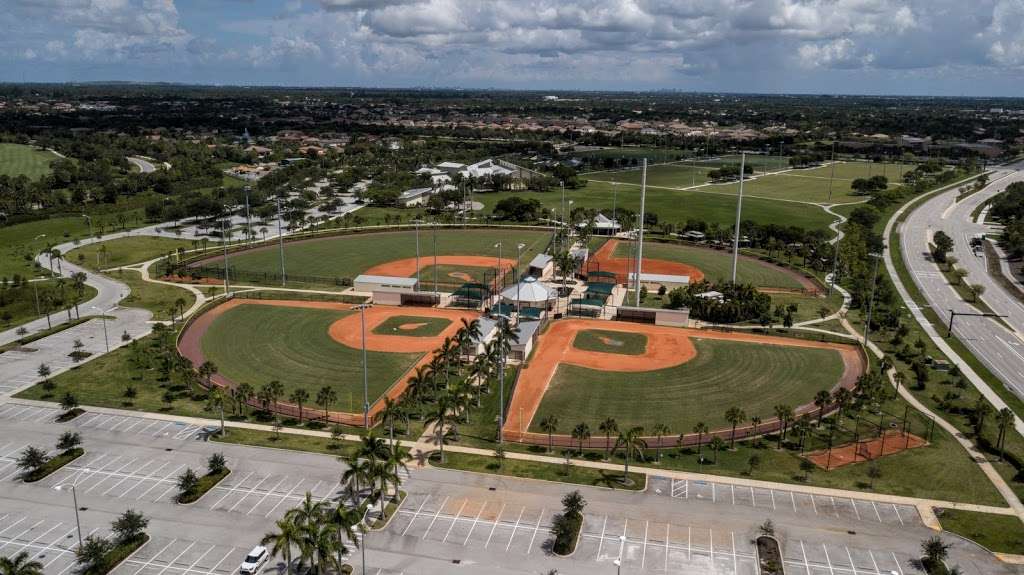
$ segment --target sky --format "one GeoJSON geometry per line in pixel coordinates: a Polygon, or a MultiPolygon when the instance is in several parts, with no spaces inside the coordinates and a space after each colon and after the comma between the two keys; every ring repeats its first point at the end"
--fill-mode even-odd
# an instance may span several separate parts
{"type": "Polygon", "coordinates": [[[0,82],[154,81],[208,84],[395,87],[444,87],[559,90],[662,90],[770,93],[895,94],[954,96],[1024,96],[1024,0],[192,0],[0,0],[0,82]]]}

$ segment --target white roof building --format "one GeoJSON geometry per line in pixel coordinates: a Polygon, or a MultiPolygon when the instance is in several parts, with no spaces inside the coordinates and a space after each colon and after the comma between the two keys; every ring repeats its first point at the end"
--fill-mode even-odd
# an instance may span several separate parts
{"type": "Polygon", "coordinates": [[[557,298],[557,291],[539,282],[533,277],[526,277],[517,284],[505,288],[501,293],[502,299],[511,302],[518,302],[526,304],[539,304],[543,305],[557,298]]]}

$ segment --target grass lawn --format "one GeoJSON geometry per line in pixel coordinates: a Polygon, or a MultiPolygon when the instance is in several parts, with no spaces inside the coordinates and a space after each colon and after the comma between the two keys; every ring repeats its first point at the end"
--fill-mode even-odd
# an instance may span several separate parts
{"type": "MultiPolygon", "coordinates": [[[[404,231],[353,235],[318,239],[309,241],[285,244],[285,258],[288,275],[305,275],[329,278],[342,277],[353,278],[373,266],[400,259],[416,257],[415,231],[404,231]]],[[[525,262],[547,247],[550,232],[527,230],[475,229],[463,230],[437,230],[437,255],[475,255],[496,256],[495,244],[500,241],[506,246],[513,246],[502,255],[515,254],[514,246],[519,243],[527,244],[522,253],[525,262]]],[[[277,247],[263,249],[229,256],[231,269],[255,272],[279,273],[280,263],[277,247]]],[[[429,264],[433,252],[433,234],[425,229],[420,232],[421,264],[429,264]]]]}
{"type": "MultiPolygon", "coordinates": [[[[67,320],[67,315],[62,309],[73,305],[76,297],[81,304],[93,298],[97,292],[93,287],[83,284],[80,294],[66,280],[63,289],[59,288],[55,279],[28,284],[22,283],[16,288],[0,288],[0,329],[8,329],[41,317],[37,312],[36,303],[36,292],[42,301],[46,301],[46,296],[50,296],[52,302],[51,313],[51,321],[55,324],[67,320]]],[[[80,304],[78,313],[85,315],[94,310],[83,309],[80,304]]]]}
{"type": "Polygon", "coordinates": [[[579,349],[591,351],[629,355],[639,355],[644,353],[646,349],[647,337],[642,334],[616,331],[596,330],[582,330],[577,333],[572,345],[579,349]]]}
{"type": "Polygon", "coordinates": [[[419,275],[422,285],[430,290],[436,273],[439,284],[457,285],[465,282],[484,283],[491,283],[494,279],[495,271],[493,267],[489,268],[472,266],[430,265],[430,258],[421,258],[421,262],[426,265],[422,268],[419,275]]]}
{"type": "MultiPolygon", "coordinates": [[[[731,252],[685,245],[651,242],[645,242],[643,248],[644,258],[658,259],[683,263],[695,266],[703,272],[706,280],[714,282],[731,278],[732,262],[731,252]]],[[[737,278],[739,282],[752,284],[758,287],[773,288],[798,289],[802,287],[790,272],[770,263],[748,258],[738,259],[737,278]]],[[[614,254],[618,258],[627,258],[630,254],[631,242],[619,242],[614,254]]]]}
{"type": "MultiPolygon", "coordinates": [[[[778,306],[787,307],[791,304],[797,305],[797,310],[794,314],[794,322],[799,322],[821,318],[819,310],[826,308],[829,315],[836,312],[842,306],[842,296],[835,291],[831,297],[789,293],[771,293],[772,307],[773,312],[778,306]]],[[[774,316],[773,321],[781,323],[774,316]]]]}
{"type": "Polygon", "coordinates": [[[329,438],[294,434],[284,432],[276,434],[272,431],[257,430],[244,428],[228,427],[226,435],[222,437],[218,434],[213,434],[210,439],[216,442],[301,451],[339,456],[346,455],[359,448],[359,443],[340,440],[336,441],[329,438]]]}
{"type": "Polygon", "coordinates": [[[0,174],[15,177],[23,175],[32,180],[48,175],[51,171],[50,164],[59,158],[53,152],[41,150],[33,146],[9,143],[0,143],[0,174]]]}
{"type": "Polygon", "coordinates": [[[195,301],[194,295],[187,290],[174,286],[143,281],[139,272],[132,270],[118,270],[108,274],[113,278],[123,282],[131,288],[131,294],[120,303],[124,306],[142,308],[153,312],[155,320],[165,320],[170,319],[170,309],[176,305],[177,300],[181,299],[185,301],[183,308],[187,310],[195,301]]]}
{"type": "Polygon", "coordinates": [[[192,249],[194,243],[190,240],[186,240],[149,236],[137,236],[116,239],[77,248],[71,251],[66,257],[70,260],[94,270],[111,268],[134,264],[160,257],[179,248],[192,249]]]}
{"type": "MultiPolygon", "coordinates": [[[[732,193],[717,187],[688,191],[648,187],[645,210],[658,215],[660,222],[684,223],[688,219],[696,219],[731,227],[735,219],[736,199],[732,193]],[[711,194],[703,190],[715,190],[711,194]]],[[[785,222],[790,225],[811,229],[825,229],[835,218],[816,206],[767,199],[745,198],[743,205],[743,217],[761,224],[785,222]]],[[[590,181],[582,188],[575,190],[566,190],[566,199],[574,201],[573,207],[581,207],[599,209],[610,215],[613,207],[623,207],[639,213],[640,187],[601,181],[590,181]]],[[[506,192],[474,194],[474,200],[485,204],[485,213],[491,212],[498,201],[513,195],[525,198],[535,198],[549,209],[561,209],[561,195],[556,191],[546,192],[506,192]]]]}
{"type": "Polygon", "coordinates": [[[633,481],[628,485],[621,484],[623,473],[570,465],[554,464],[510,459],[506,458],[500,466],[497,458],[472,454],[445,452],[445,463],[441,464],[439,454],[432,454],[430,461],[432,466],[441,468],[551,481],[574,484],[629,490],[642,490],[646,484],[645,475],[631,472],[629,477],[633,481]]]}
{"type": "Polygon", "coordinates": [[[389,335],[418,336],[423,337],[436,336],[451,324],[451,321],[445,318],[423,317],[412,315],[391,316],[372,330],[374,334],[389,335]]]}
{"type": "Polygon", "coordinates": [[[695,338],[696,357],[677,367],[644,372],[628,373],[606,372],[565,364],[559,366],[532,422],[530,430],[539,432],[539,422],[549,414],[556,415],[566,430],[580,422],[586,422],[593,430],[607,417],[614,417],[621,429],[639,425],[649,430],[657,423],[668,424],[675,433],[689,432],[698,421],[703,421],[712,429],[728,427],[723,413],[732,406],[743,408],[748,416],[773,417],[773,405],[787,404],[793,407],[809,402],[817,391],[829,389],[839,381],[844,367],[836,351],[695,338]]]}
{"type": "Polygon", "coordinates": [[[941,509],[939,513],[940,522],[944,530],[961,535],[974,541],[994,552],[1024,555],[1024,525],[1016,516],[997,515],[971,511],[951,509],[941,509]]]}
{"type": "MultiPolygon", "coordinates": [[[[337,342],[328,335],[329,326],[351,312],[330,310],[259,305],[242,305],[226,311],[213,322],[201,341],[204,356],[218,366],[220,374],[237,383],[248,382],[257,389],[275,379],[283,384],[285,391],[282,400],[286,399],[294,389],[304,388],[314,397],[321,386],[332,385],[338,393],[339,401],[335,407],[350,412],[360,411],[363,401],[362,374],[362,352],[337,342]]],[[[393,384],[421,357],[421,353],[394,353],[369,351],[368,355],[369,375],[369,402],[373,402],[393,384]]],[[[308,407],[315,409],[311,399],[308,407]]]]}

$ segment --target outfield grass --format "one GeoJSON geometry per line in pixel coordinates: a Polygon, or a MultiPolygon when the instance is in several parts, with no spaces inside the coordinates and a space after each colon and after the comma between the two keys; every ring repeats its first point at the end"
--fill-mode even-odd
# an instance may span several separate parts
{"type": "Polygon", "coordinates": [[[391,316],[372,330],[374,334],[388,335],[417,336],[423,337],[436,336],[451,324],[451,321],[445,318],[433,317],[424,317],[412,315],[391,316]],[[416,324],[414,329],[402,329],[402,325],[416,324]]]}
{"type": "Polygon", "coordinates": [[[602,330],[581,330],[576,334],[572,345],[579,349],[591,351],[629,355],[639,355],[644,353],[646,349],[647,338],[644,334],[602,330]]]}
{"type": "Polygon", "coordinates": [[[971,511],[951,509],[942,509],[939,516],[940,522],[944,530],[961,535],[978,543],[992,552],[1024,555],[1024,525],[1018,517],[1010,515],[997,515],[971,511]]]}
{"type": "Polygon", "coordinates": [[[106,269],[139,263],[163,256],[180,248],[193,249],[193,241],[186,240],[149,236],[136,236],[116,239],[77,248],[68,253],[66,257],[70,260],[93,270],[106,269]]]}
{"type": "Polygon", "coordinates": [[[170,308],[176,307],[176,303],[180,298],[185,302],[182,308],[187,311],[195,301],[195,296],[188,290],[170,285],[143,281],[139,272],[134,270],[118,270],[108,274],[113,278],[128,285],[131,291],[130,295],[121,301],[120,305],[127,307],[135,307],[149,310],[154,314],[153,319],[158,320],[166,320],[171,319],[170,308]]]}
{"type": "Polygon", "coordinates": [[[439,283],[451,284],[464,282],[489,283],[494,280],[495,271],[493,267],[489,268],[472,266],[434,265],[429,264],[430,258],[420,258],[425,265],[420,271],[421,284],[428,287],[432,285],[436,272],[436,276],[439,283]],[[468,281],[465,276],[469,277],[468,281]]]}
{"type": "MultiPolygon", "coordinates": [[[[285,400],[296,389],[305,389],[313,398],[321,387],[329,384],[338,392],[338,407],[347,412],[359,412],[363,406],[362,352],[337,342],[328,335],[330,325],[352,312],[320,309],[296,308],[261,305],[242,305],[228,310],[216,319],[204,335],[201,343],[204,357],[218,366],[220,374],[237,383],[247,382],[257,388],[271,381],[280,381],[286,391],[281,399],[285,400]]],[[[369,351],[368,355],[369,377],[369,400],[371,404],[404,374],[423,354],[417,353],[393,353],[369,351]]],[[[310,399],[309,408],[317,409],[310,399]]]]}
{"type": "Polygon", "coordinates": [[[723,413],[731,407],[740,407],[750,416],[773,417],[773,405],[787,404],[793,407],[810,402],[817,391],[829,389],[839,381],[844,367],[836,351],[695,338],[696,357],[678,367],[631,373],[606,372],[565,364],[559,366],[531,424],[530,431],[540,432],[538,423],[548,415],[556,415],[566,429],[585,421],[593,430],[607,417],[615,417],[621,429],[639,425],[650,431],[657,423],[668,424],[676,433],[689,432],[698,421],[703,421],[712,429],[728,427],[723,413]]]}
{"type": "MultiPolygon", "coordinates": [[[[660,222],[684,224],[688,218],[731,227],[735,221],[736,198],[726,190],[709,193],[700,190],[684,191],[660,188],[648,188],[645,207],[648,212],[657,214],[660,222]]],[[[825,229],[835,218],[816,206],[768,199],[744,198],[743,217],[763,225],[780,222],[809,229],[825,229]]],[[[576,190],[566,190],[566,199],[574,201],[573,207],[593,208],[611,215],[613,207],[622,207],[637,213],[640,206],[640,186],[617,184],[601,181],[590,181],[583,187],[576,190]]],[[[474,200],[485,204],[485,213],[490,213],[499,200],[513,196],[538,199],[545,208],[559,210],[561,205],[561,195],[556,191],[546,192],[503,192],[474,194],[474,200]]]]}
{"type": "MultiPolygon", "coordinates": [[[[340,236],[285,244],[285,259],[288,274],[315,276],[328,278],[341,277],[353,278],[373,266],[400,259],[416,257],[415,231],[404,231],[340,236]]],[[[523,261],[528,261],[547,246],[550,236],[550,232],[513,229],[445,229],[437,231],[437,255],[472,255],[497,256],[494,245],[501,241],[506,248],[502,256],[514,256],[517,243],[527,244],[522,253],[523,261]]],[[[274,247],[229,256],[231,269],[260,273],[264,272],[279,273],[280,265],[278,250],[274,247]]],[[[422,228],[420,232],[421,264],[429,265],[433,250],[433,233],[422,228]]]]}
{"type": "MultiPolygon", "coordinates": [[[[730,252],[685,245],[650,242],[645,242],[643,248],[644,258],[659,259],[689,264],[695,266],[703,272],[706,280],[713,282],[728,280],[731,276],[732,257],[730,252]]],[[[737,269],[737,280],[742,283],[750,283],[758,287],[772,288],[799,289],[803,287],[791,273],[770,263],[743,258],[739,259],[737,269]]],[[[620,242],[613,255],[618,258],[629,258],[631,245],[629,242],[620,242]]]]}
{"type": "Polygon", "coordinates": [[[32,146],[9,143],[0,143],[0,174],[15,177],[23,175],[32,180],[38,179],[51,173],[50,164],[59,158],[53,152],[41,150],[32,146]]]}
{"type": "Polygon", "coordinates": [[[444,464],[440,462],[439,454],[432,454],[430,464],[435,467],[490,474],[497,474],[525,478],[627,490],[642,490],[646,486],[645,475],[631,472],[629,477],[632,481],[627,485],[622,485],[622,472],[608,471],[572,465],[565,465],[510,459],[506,458],[500,465],[496,458],[473,454],[446,452],[444,464]]]}

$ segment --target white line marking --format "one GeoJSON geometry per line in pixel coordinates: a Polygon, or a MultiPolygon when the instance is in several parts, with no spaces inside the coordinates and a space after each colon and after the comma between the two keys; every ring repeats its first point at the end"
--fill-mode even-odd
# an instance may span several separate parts
{"type": "Polygon", "coordinates": [[[542,508],[540,515],[538,517],[537,523],[534,529],[533,537],[532,535],[529,546],[527,550],[527,555],[531,552],[538,532],[540,528],[542,518],[544,517],[545,509],[546,508],[542,508]]]}
{"type": "Polygon", "coordinates": [[[447,539],[451,532],[453,528],[465,507],[468,503],[468,498],[466,498],[455,515],[452,517],[452,521],[441,543],[446,543],[447,539]]]}
{"type": "Polygon", "coordinates": [[[418,517],[420,512],[429,500],[431,496],[427,495],[423,502],[422,502],[420,506],[414,514],[414,515],[401,534],[403,537],[407,533],[411,526],[415,521],[418,517]]]}
{"type": "Polygon", "coordinates": [[[509,550],[517,530],[522,518],[522,516],[525,510],[525,507],[522,507],[519,515],[513,528],[512,534],[506,547],[506,552],[509,550]]]}
{"type": "Polygon", "coordinates": [[[433,518],[427,528],[422,538],[424,541],[432,528],[438,517],[441,513],[450,497],[446,496],[443,502],[439,507],[433,518]]]}
{"type": "Polygon", "coordinates": [[[465,539],[462,544],[464,547],[468,542],[468,541],[478,522],[482,514],[488,503],[486,500],[478,512],[468,533],[465,539]]]}
{"type": "Polygon", "coordinates": [[[487,540],[485,543],[485,549],[487,548],[490,542],[496,528],[498,524],[501,520],[501,516],[507,504],[503,503],[498,515],[495,520],[487,540]]]}

